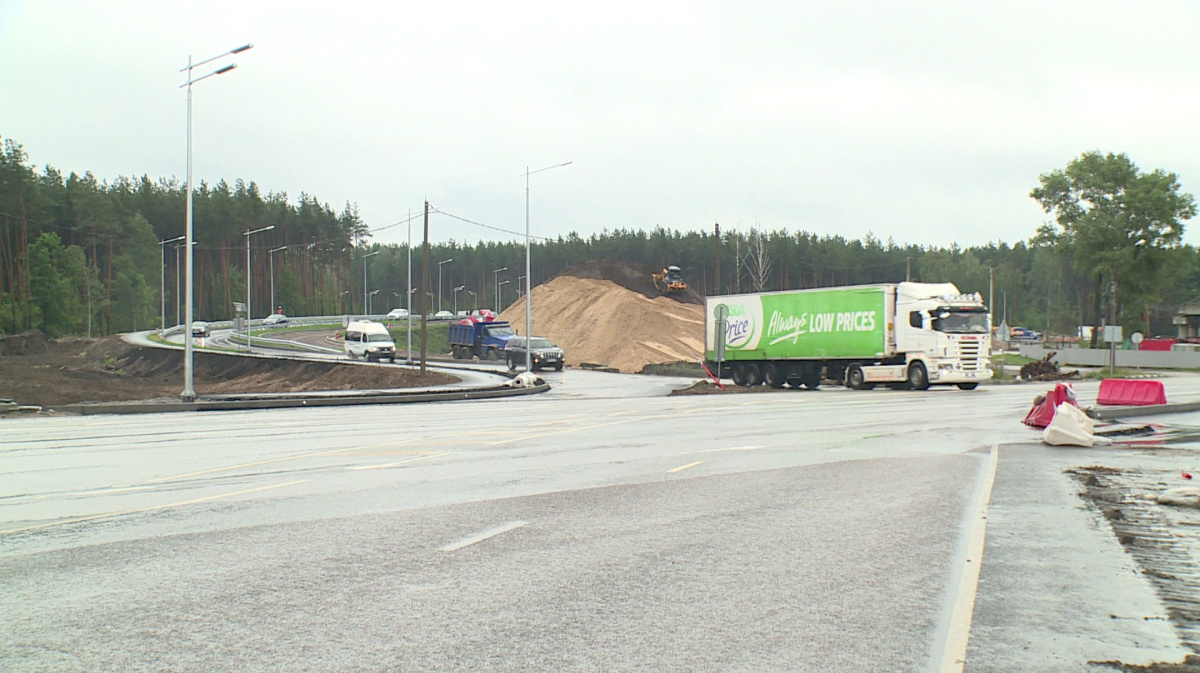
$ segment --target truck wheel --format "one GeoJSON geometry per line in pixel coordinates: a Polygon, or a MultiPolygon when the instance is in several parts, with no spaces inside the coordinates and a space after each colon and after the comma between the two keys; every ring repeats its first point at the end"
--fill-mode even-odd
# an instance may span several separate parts
{"type": "Polygon", "coordinates": [[[516,369],[514,361],[512,356],[508,355],[506,358],[507,368],[511,371],[516,369]]]}
{"type": "Polygon", "coordinates": [[[821,373],[821,368],[820,365],[806,369],[802,374],[802,381],[806,388],[810,390],[815,390],[819,387],[822,378],[821,373]]]}
{"type": "Polygon", "coordinates": [[[930,387],[927,371],[924,363],[918,361],[911,364],[908,370],[907,380],[910,387],[915,390],[926,390],[930,387]]]}
{"type": "Polygon", "coordinates": [[[979,384],[975,382],[970,382],[968,383],[961,383],[957,384],[958,388],[962,390],[974,390],[979,384]]]}
{"type": "Polygon", "coordinates": [[[781,365],[773,362],[767,364],[764,369],[764,380],[767,385],[772,388],[778,389],[783,387],[787,381],[788,371],[787,365],[781,365]]]}
{"type": "Polygon", "coordinates": [[[852,365],[847,369],[846,376],[846,386],[855,390],[869,390],[874,388],[874,384],[868,384],[865,380],[865,375],[860,365],[852,365]]]}
{"type": "Polygon", "coordinates": [[[740,387],[744,387],[748,385],[747,382],[746,371],[744,363],[737,362],[731,366],[731,378],[734,384],[740,387]]]}
{"type": "Polygon", "coordinates": [[[746,386],[753,387],[760,385],[763,381],[763,371],[761,366],[758,363],[752,362],[746,364],[746,386]]]}

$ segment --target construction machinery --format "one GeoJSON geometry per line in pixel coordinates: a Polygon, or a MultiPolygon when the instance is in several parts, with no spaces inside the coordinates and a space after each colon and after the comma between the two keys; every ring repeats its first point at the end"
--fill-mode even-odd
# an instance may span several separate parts
{"type": "Polygon", "coordinates": [[[673,265],[665,267],[660,273],[652,273],[652,280],[657,288],[667,294],[686,291],[688,288],[687,284],[683,281],[682,274],[680,267],[673,265]]]}

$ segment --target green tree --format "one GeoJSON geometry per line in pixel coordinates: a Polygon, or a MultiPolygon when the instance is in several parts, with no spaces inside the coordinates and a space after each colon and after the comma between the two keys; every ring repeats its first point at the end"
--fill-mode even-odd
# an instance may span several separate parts
{"type": "Polygon", "coordinates": [[[1110,299],[1114,321],[1120,316],[1119,308],[1123,303],[1136,311],[1153,301],[1163,282],[1161,261],[1165,251],[1178,246],[1184,231],[1183,221],[1196,215],[1195,199],[1189,194],[1181,193],[1177,175],[1157,169],[1145,174],[1124,154],[1103,154],[1093,150],[1070,162],[1064,170],[1055,170],[1039,176],[1040,185],[1029,193],[1055,221],[1040,227],[1034,243],[1047,243],[1071,260],[1077,272],[1095,285],[1093,325],[1099,326],[1103,311],[1102,296],[1110,299]]]}

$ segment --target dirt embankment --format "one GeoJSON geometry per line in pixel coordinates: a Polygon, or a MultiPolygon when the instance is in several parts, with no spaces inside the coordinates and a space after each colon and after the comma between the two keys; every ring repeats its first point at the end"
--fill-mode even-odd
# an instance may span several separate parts
{"type": "MultiPolygon", "coordinates": [[[[19,404],[48,406],[87,402],[106,402],[178,397],[183,387],[183,356],[181,351],[131,346],[116,335],[99,339],[71,338],[48,340],[36,331],[12,336],[0,336],[0,398],[11,398],[19,404]]],[[[195,391],[200,395],[213,394],[294,392],[325,390],[387,389],[435,385],[457,380],[444,374],[429,372],[422,378],[418,372],[401,367],[372,367],[333,363],[262,359],[196,351],[193,370],[195,391]]]]}
{"type": "MultiPolygon", "coordinates": [[[[701,300],[689,296],[682,301],[664,296],[655,288],[649,276],[653,269],[615,262],[594,262],[567,271],[532,290],[532,330],[535,335],[545,336],[564,349],[568,363],[576,366],[584,362],[608,365],[627,373],[638,372],[648,364],[697,360],[703,353],[704,312],[701,300]]],[[[501,312],[500,319],[509,321],[519,333],[524,333],[525,303],[521,300],[501,312]]]]}

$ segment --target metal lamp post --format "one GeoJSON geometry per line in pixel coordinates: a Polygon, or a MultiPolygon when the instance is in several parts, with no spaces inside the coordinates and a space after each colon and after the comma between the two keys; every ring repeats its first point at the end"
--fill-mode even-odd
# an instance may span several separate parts
{"type": "Polygon", "coordinates": [[[380,293],[379,289],[371,291],[368,295],[367,308],[367,314],[372,316],[371,307],[371,298],[380,293]]]}
{"type": "Polygon", "coordinates": [[[274,253],[286,250],[288,246],[285,245],[268,251],[270,258],[271,301],[272,311],[277,307],[275,296],[274,269],[273,260],[274,253]]]}
{"type": "Polygon", "coordinates": [[[449,259],[438,262],[438,273],[439,277],[438,286],[438,307],[437,305],[438,311],[443,310],[442,281],[442,268],[444,264],[452,262],[454,258],[449,258],[449,259]]]}
{"type": "Polygon", "coordinates": [[[505,271],[507,271],[507,267],[503,267],[494,271],[494,286],[495,302],[494,309],[497,313],[501,310],[500,303],[500,297],[498,279],[498,273],[505,271]]]}
{"type": "Polygon", "coordinates": [[[165,340],[165,245],[171,243],[184,239],[186,236],[179,236],[174,238],[160,241],[160,262],[161,272],[160,287],[161,309],[160,334],[160,338],[165,340]]]}
{"type": "Polygon", "coordinates": [[[523,275],[518,277],[517,292],[518,297],[520,297],[522,292],[522,287],[524,286],[527,292],[528,286],[524,282],[527,277],[523,275]]]}
{"type": "MultiPolygon", "coordinates": [[[[525,174],[526,180],[526,239],[525,243],[526,251],[526,261],[525,275],[527,279],[531,276],[530,248],[529,189],[529,176],[538,173],[569,165],[574,162],[569,161],[559,164],[532,171],[527,167],[525,174]]],[[[531,338],[531,294],[527,289],[525,294],[526,300],[526,339],[531,338]]],[[[531,348],[525,348],[525,372],[532,372],[531,357],[531,348]]]]}
{"type": "Polygon", "coordinates": [[[251,351],[251,335],[250,324],[252,319],[251,298],[251,236],[255,234],[271,230],[275,228],[275,224],[255,230],[249,230],[244,233],[246,240],[247,266],[246,295],[246,312],[247,320],[246,325],[247,351],[251,351]]]}
{"type": "Polygon", "coordinates": [[[349,294],[350,290],[345,290],[340,293],[339,298],[339,306],[338,308],[343,310],[343,313],[345,313],[344,308],[345,310],[345,298],[347,294],[349,294]]]}
{"type": "Polygon", "coordinates": [[[501,289],[503,285],[508,284],[510,281],[506,279],[506,280],[499,282],[496,287],[497,291],[497,301],[496,312],[498,313],[503,309],[501,308],[502,294],[501,289]]]}
{"type": "Polygon", "coordinates": [[[454,315],[456,318],[458,314],[457,307],[457,294],[461,291],[465,289],[465,285],[453,288],[454,315]]]}
{"type": "Polygon", "coordinates": [[[223,57],[243,52],[252,48],[253,44],[247,44],[214,57],[193,64],[190,54],[187,66],[178,72],[186,72],[186,81],[180,88],[187,87],[187,166],[185,218],[185,259],[187,268],[186,286],[185,331],[184,337],[185,349],[185,384],[180,398],[189,403],[196,399],[193,383],[193,348],[191,334],[193,315],[193,253],[192,249],[193,235],[193,182],[192,129],[192,85],[209,77],[226,73],[236,68],[236,64],[228,65],[200,77],[193,78],[193,69],[223,57]]]}
{"type": "Polygon", "coordinates": [[[363,283],[364,287],[364,303],[363,307],[365,312],[369,313],[368,307],[367,272],[367,258],[380,253],[380,249],[363,255],[364,269],[364,279],[363,283]]]}
{"type": "Polygon", "coordinates": [[[467,293],[472,296],[473,302],[473,311],[478,312],[478,302],[477,295],[474,291],[466,290],[467,293]]]}

